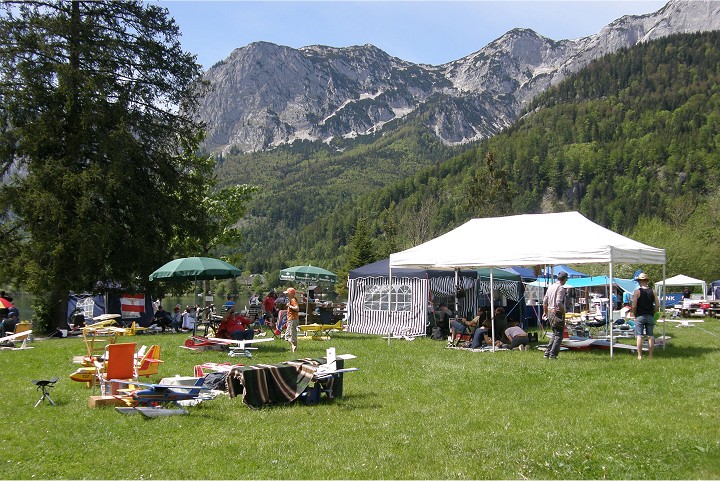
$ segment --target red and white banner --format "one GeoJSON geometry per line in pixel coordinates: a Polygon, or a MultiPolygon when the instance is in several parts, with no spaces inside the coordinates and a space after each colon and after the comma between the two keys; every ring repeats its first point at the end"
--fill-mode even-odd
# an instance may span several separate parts
{"type": "Polygon", "coordinates": [[[141,313],[145,311],[145,294],[125,294],[120,297],[122,319],[123,318],[139,318],[141,313]]]}

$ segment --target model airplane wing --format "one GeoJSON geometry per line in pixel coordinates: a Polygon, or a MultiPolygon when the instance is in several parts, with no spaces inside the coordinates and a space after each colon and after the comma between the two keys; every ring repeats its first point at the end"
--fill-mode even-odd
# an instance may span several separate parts
{"type": "Polygon", "coordinates": [[[256,338],[249,340],[237,340],[220,338],[208,337],[207,339],[213,342],[226,345],[236,345],[242,348],[247,345],[251,345],[257,343],[267,342],[275,340],[272,337],[268,338],[256,338]]]}
{"type": "Polygon", "coordinates": [[[29,335],[34,331],[28,330],[19,333],[13,334],[0,338],[0,349],[5,350],[21,350],[32,349],[32,347],[26,345],[27,340],[29,335]],[[20,348],[14,347],[13,342],[22,340],[22,344],[20,348]]]}
{"type": "Polygon", "coordinates": [[[32,334],[33,330],[28,330],[20,333],[14,334],[13,334],[0,338],[0,342],[11,341],[18,340],[22,338],[26,338],[29,334],[32,334]]]}

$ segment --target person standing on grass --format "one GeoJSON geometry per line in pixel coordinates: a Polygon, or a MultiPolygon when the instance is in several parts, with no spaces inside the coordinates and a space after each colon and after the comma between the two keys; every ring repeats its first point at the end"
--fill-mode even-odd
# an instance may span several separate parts
{"type": "Polygon", "coordinates": [[[273,296],[274,292],[270,291],[265,297],[263,301],[263,308],[265,312],[264,317],[266,323],[272,325],[274,320],[275,314],[274,315],[275,309],[275,300],[273,296]]]}
{"type": "Polygon", "coordinates": [[[292,352],[297,351],[297,332],[299,321],[299,305],[295,296],[296,292],[295,288],[290,287],[283,293],[287,295],[288,300],[287,303],[287,322],[285,334],[285,338],[291,345],[292,352]]]}
{"type": "Polygon", "coordinates": [[[548,359],[557,359],[564,332],[565,323],[564,319],[566,310],[565,306],[566,290],[564,286],[567,280],[568,276],[567,272],[562,271],[557,274],[557,282],[548,288],[543,300],[543,319],[547,320],[553,332],[552,337],[544,353],[544,357],[548,359]]]}
{"type": "Polygon", "coordinates": [[[642,353],[643,335],[646,335],[648,339],[648,357],[653,358],[654,342],[653,332],[656,321],[653,315],[659,311],[659,301],[656,294],[649,286],[649,276],[644,272],[638,275],[637,280],[640,285],[635,291],[633,296],[632,311],[635,317],[635,324],[636,344],[638,355],[638,359],[642,359],[642,353]]]}

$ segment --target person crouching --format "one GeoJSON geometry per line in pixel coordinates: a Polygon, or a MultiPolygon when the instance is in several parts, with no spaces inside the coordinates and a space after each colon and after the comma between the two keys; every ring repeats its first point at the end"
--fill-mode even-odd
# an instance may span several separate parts
{"type": "Polygon", "coordinates": [[[508,347],[510,349],[529,350],[529,337],[527,333],[520,327],[518,321],[511,321],[509,326],[505,331],[505,335],[508,339],[510,341],[508,347]]]}

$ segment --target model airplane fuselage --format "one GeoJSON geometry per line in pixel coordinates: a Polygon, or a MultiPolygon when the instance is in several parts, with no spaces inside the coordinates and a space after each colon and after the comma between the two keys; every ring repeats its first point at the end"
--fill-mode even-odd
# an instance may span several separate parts
{"type": "Polygon", "coordinates": [[[327,333],[332,330],[343,330],[344,328],[341,320],[334,324],[315,324],[317,323],[297,326],[301,331],[306,332],[312,332],[314,336],[322,335],[327,333]]]}
{"type": "Polygon", "coordinates": [[[188,400],[197,398],[203,390],[208,390],[203,386],[204,378],[199,377],[194,385],[188,386],[165,384],[161,384],[141,383],[132,381],[120,380],[113,380],[111,381],[130,386],[143,386],[143,389],[135,389],[131,388],[125,391],[138,405],[145,406],[163,406],[169,404],[176,404],[180,401],[188,400]]]}

